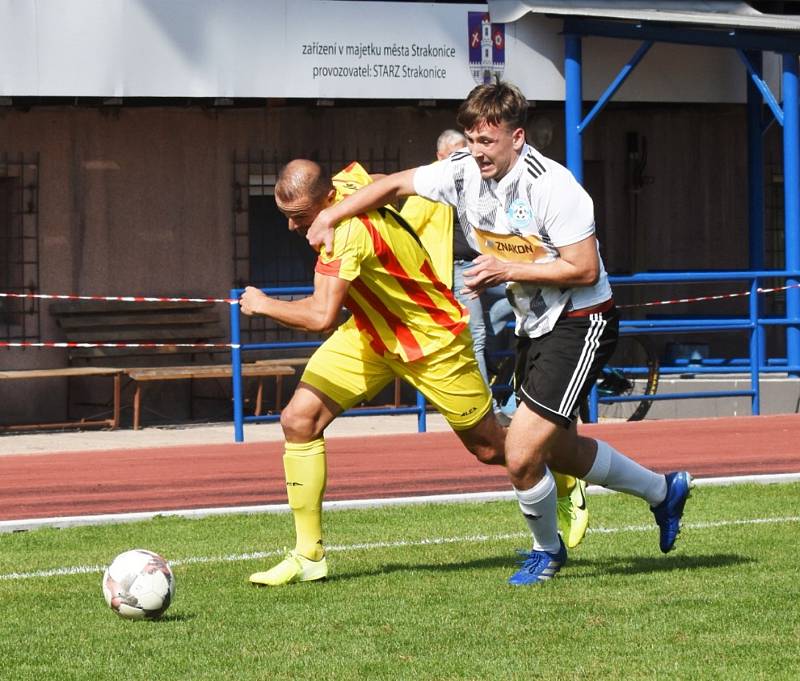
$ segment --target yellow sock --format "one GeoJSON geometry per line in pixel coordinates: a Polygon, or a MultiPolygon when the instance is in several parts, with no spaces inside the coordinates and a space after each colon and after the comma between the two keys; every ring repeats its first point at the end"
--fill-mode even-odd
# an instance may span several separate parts
{"type": "Polygon", "coordinates": [[[557,495],[560,498],[568,496],[574,487],[577,481],[575,477],[569,475],[557,473],[553,471],[553,475],[556,483],[557,495]]]}
{"type": "Polygon", "coordinates": [[[283,459],[289,505],[293,511],[296,533],[296,551],[305,557],[314,560],[320,560],[324,555],[321,524],[322,501],[326,485],[326,455],[324,438],[319,438],[311,442],[299,444],[285,442],[285,453],[283,459]]]}

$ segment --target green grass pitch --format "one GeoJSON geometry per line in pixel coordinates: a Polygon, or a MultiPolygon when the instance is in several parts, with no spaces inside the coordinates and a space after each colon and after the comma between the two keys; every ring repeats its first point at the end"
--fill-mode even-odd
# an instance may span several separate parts
{"type": "Polygon", "coordinates": [[[800,483],[696,488],[686,507],[685,527],[674,552],[664,557],[658,550],[656,529],[645,503],[622,495],[590,496],[591,531],[556,580],[534,588],[512,588],[505,581],[514,569],[515,549],[529,547],[523,522],[514,502],[411,506],[326,512],[325,521],[331,576],[327,582],[259,590],[246,583],[249,573],[273,563],[283,547],[292,543],[293,527],[290,515],[233,515],[197,520],[160,517],[146,522],[0,535],[0,680],[29,681],[81,679],[169,680],[368,679],[555,679],[796,679],[800,633],[800,483]],[[171,560],[177,581],[176,601],[160,622],[120,620],[105,606],[100,586],[102,568],[119,552],[135,547],[155,550],[171,560]]]}

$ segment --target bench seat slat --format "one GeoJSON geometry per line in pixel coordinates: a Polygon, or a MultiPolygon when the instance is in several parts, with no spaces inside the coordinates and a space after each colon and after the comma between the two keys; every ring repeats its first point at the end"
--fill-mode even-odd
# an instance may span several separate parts
{"type": "Polygon", "coordinates": [[[169,341],[190,343],[205,342],[209,339],[216,339],[228,337],[222,325],[215,324],[213,325],[189,325],[178,328],[171,326],[127,326],[96,328],[89,330],[72,330],[68,335],[69,340],[75,342],[124,342],[169,341]]]}
{"type": "Polygon", "coordinates": [[[59,327],[66,330],[97,329],[101,332],[108,328],[115,329],[115,327],[126,326],[134,327],[138,326],[171,325],[183,326],[188,325],[202,325],[207,324],[218,325],[219,321],[218,315],[211,312],[193,312],[188,314],[182,313],[149,314],[145,315],[140,314],[94,315],[72,315],[59,318],[59,327]]]}
{"type": "Polygon", "coordinates": [[[125,369],[117,368],[95,367],[71,367],[67,368],[42,369],[28,370],[0,371],[0,380],[6,380],[36,378],[51,378],[81,376],[93,376],[102,375],[111,376],[124,373],[125,369]]]}
{"type": "Polygon", "coordinates": [[[165,310],[194,310],[213,307],[216,303],[208,302],[137,302],[111,301],[89,301],[55,301],[49,304],[49,313],[57,317],[64,315],[81,315],[100,313],[111,313],[118,312],[123,314],[133,312],[157,312],[165,310]]]}
{"type": "MultiPolygon", "coordinates": [[[[148,368],[131,368],[126,370],[126,374],[134,381],[176,380],[198,378],[231,378],[233,368],[229,365],[208,365],[201,366],[160,367],[148,368]]],[[[242,366],[242,376],[289,376],[295,373],[292,367],[279,365],[261,366],[250,364],[242,366]]]]}

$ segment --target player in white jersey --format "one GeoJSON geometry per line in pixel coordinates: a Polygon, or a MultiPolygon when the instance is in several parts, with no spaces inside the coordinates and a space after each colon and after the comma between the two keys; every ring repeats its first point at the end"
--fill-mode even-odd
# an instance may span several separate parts
{"type": "MultiPolygon", "coordinates": [[[[592,200],[566,168],[542,155],[525,143],[517,161],[500,182],[486,182],[468,150],[456,152],[442,162],[419,168],[414,175],[415,193],[455,207],[461,223],[468,226],[466,235],[475,250],[508,261],[545,263],[559,259],[559,249],[592,237],[595,233],[592,200]]],[[[595,285],[564,288],[556,285],[541,286],[534,282],[509,282],[508,287],[517,320],[516,335],[536,337],[551,331],[564,310],[581,309],[595,306],[611,299],[611,291],[602,262],[598,255],[599,272],[595,285]]]]}
{"type": "Polygon", "coordinates": [[[500,82],[477,86],[459,108],[458,121],[465,131],[469,152],[456,152],[443,162],[388,175],[319,214],[306,235],[312,246],[333,245],[333,226],[343,219],[414,194],[454,205],[471,246],[481,252],[464,282],[474,294],[501,283],[508,285],[516,315],[518,408],[509,427],[506,443],[506,467],[532,535],[533,546],[509,581],[513,585],[537,584],[552,578],[566,562],[567,551],[557,531],[555,482],[548,466],[591,483],[638,496],[648,502],[658,524],[660,549],[665,553],[673,549],[692,479],[686,471],[661,475],[644,468],[605,442],[577,435],[576,408],[589,391],[614,348],[618,334],[618,319],[594,231],[592,200],[567,169],[536,152],[524,142],[528,100],[514,85],[500,82]]]}

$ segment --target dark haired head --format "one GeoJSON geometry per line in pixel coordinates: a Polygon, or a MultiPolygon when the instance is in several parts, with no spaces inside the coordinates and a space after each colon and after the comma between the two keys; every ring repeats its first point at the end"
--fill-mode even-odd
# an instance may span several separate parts
{"type": "Polygon", "coordinates": [[[495,125],[506,124],[510,129],[524,128],[526,123],[528,106],[528,101],[520,90],[514,85],[498,80],[494,83],[480,85],[474,88],[459,108],[457,115],[457,121],[462,128],[466,130],[473,129],[482,122],[495,125]]]}

